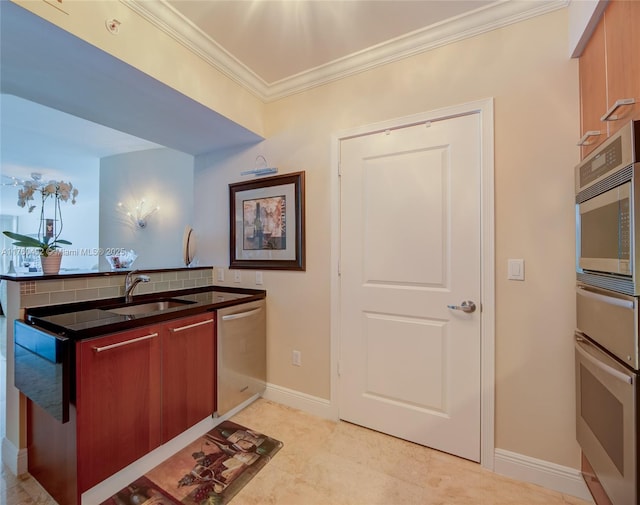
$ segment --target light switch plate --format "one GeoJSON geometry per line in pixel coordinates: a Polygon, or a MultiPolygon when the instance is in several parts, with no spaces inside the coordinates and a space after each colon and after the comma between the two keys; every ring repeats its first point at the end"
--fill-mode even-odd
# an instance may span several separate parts
{"type": "Polygon", "coordinates": [[[524,281],[524,259],[508,259],[508,280],[515,280],[524,281]]]}

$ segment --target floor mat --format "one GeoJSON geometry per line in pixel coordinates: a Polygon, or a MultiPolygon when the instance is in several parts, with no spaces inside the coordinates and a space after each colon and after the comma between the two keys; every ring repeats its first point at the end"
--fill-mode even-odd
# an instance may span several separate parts
{"type": "Polygon", "coordinates": [[[256,474],[264,467],[283,445],[281,442],[230,421],[225,421],[165,461],[99,505],[225,505],[256,474]]]}

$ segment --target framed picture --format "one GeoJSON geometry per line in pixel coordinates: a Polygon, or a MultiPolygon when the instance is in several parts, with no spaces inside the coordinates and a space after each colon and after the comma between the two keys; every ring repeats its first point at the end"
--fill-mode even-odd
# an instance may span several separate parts
{"type": "Polygon", "coordinates": [[[230,268],[297,270],[305,270],[305,172],[297,172],[252,181],[230,184],[230,268]]]}

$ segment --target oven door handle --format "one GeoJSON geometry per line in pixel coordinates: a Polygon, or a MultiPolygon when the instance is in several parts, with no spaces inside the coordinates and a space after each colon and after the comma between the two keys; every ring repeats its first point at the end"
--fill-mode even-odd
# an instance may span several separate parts
{"type": "Polygon", "coordinates": [[[590,345],[586,339],[578,334],[576,334],[576,349],[583,358],[602,371],[615,378],[625,383],[632,385],[634,379],[630,376],[625,374],[602,362],[582,348],[585,344],[590,345]]]}
{"type": "Polygon", "coordinates": [[[577,287],[576,291],[578,295],[593,299],[611,305],[618,306],[623,308],[632,309],[634,308],[634,301],[623,299],[605,295],[591,291],[582,287],[577,287]]]}

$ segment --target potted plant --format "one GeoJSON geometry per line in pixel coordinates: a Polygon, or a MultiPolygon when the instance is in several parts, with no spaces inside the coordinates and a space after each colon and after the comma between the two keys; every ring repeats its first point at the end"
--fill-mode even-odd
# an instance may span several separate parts
{"type": "MultiPolygon", "coordinates": [[[[70,241],[59,238],[62,231],[62,217],[60,203],[71,199],[72,204],[76,204],[77,189],[70,183],[62,181],[51,181],[42,184],[39,179],[39,174],[32,174],[33,180],[24,182],[18,192],[18,206],[25,207],[33,198],[35,192],[41,193],[42,203],[39,228],[37,237],[3,230],[3,234],[16,241],[11,245],[33,249],[40,257],[44,274],[55,274],[59,272],[62,255],[60,249],[60,245],[71,245],[70,241]],[[52,199],[54,203],[54,219],[45,219],[45,204],[48,199],[52,199]],[[58,228],[54,230],[55,222],[59,222],[58,228]]],[[[35,205],[29,205],[28,210],[30,213],[35,209],[35,205]]]]}
{"type": "Polygon", "coordinates": [[[8,231],[4,231],[3,234],[16,241],[12,245],[20,247],[35,249],[41,260],[43,273],[48,274],[57,274],[59,271],[62,255],[59,250],[60,245],[71,245],[71,242],[61,239],[57,239],[51,240],[51,237],[45,236],[41,239],[8,231]]]}

